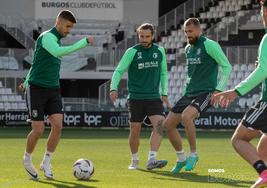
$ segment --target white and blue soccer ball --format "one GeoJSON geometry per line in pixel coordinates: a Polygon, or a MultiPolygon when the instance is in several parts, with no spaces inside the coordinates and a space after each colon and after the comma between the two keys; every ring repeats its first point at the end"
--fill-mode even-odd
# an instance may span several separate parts
{"type": "Polygon", "coordinates": [[[92,161],[91,161],[87,159],[78,159],[78,160],[74,162],[73,167],[73,171],[74,177],[75,177],[79,180],[87,180],[91,178],[94,173],[94,167],[92,161]]]}

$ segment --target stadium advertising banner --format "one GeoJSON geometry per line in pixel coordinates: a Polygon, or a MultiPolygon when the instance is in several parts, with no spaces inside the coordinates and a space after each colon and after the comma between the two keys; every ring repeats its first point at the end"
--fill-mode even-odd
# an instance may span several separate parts
{"type": "Polygon", "coordinates": [[[85,20],[113,20],[122,21],[123,19],[123,0],[35,0],[35,19],[55,19],[60,10],[64,9],[68,9],[72,11],[74,13],[78,20],[80,19],[85,20]]]}
{"type": "MultiPolygon", "coordinates": [[[[64,112],[64,126],[67,127],[129,127],[128,120],[128,112],[64,112]]],[[[222,113],[207,113],[206,113],[195,121],[196,127],[202,129],[234,129],[238,125],[241,120],[243,113],[232,113],[228,112],[222,113]]],[[[23,126],[27,125],[28,113],[26,112],[0,112],[0,126],[23,126]]],[[[48,119],[46,116],[46,122],[48,125],[48,119]]],[[[179,127],[183,127],[180,124],[179,127]]]]}

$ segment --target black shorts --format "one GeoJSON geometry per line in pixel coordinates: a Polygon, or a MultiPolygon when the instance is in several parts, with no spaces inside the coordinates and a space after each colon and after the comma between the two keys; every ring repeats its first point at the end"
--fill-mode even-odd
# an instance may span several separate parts
{"type": "Polygon", "coordinates": [[[267,102],[263,101],[259,101],[257,104],[249,109],[244,116],[241,122],[242,122],[242,124],[248,128],[254,129],[256,130],[260,130],[265,133],[267,133],[267,102]]]}
{"type": "Polygon", "coordinates": [[[36,121],[43,121],[45,115],[60,114],[62,114],[62,104],[60,88],[46,88],[33,85],[30,85],[26,90],[26,100],[28,111],[29,111],[30,119],[36,121]]]}
{"type": "Polygon", "coordinates": [[[205,94],[201,94],[195,97],[188,97],[184,96],[178,100],[178,101],[175,105],[171,110],[172,112],[177,113],[182,113],[185,109],[186,107],[190,105],[194,107],[198,110],[199,113],[205,112],[211,105],[210,104],[210,100],[212,96],[212,93],[203,93],[205,94]]]}
{"type": "Polygon", "coordinates": [[[142,100],[133,99],[129,99],[128,102],[129,118],[130,122],[142,122],[146,116],[159,115],[165,116],[164,115],[164,110],[162,102],[160,99],[142,100]]]}

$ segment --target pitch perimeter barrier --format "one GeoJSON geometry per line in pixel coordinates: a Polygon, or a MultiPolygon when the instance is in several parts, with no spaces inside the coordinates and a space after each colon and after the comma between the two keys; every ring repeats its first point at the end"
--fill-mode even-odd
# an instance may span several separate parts
{"type": "MultiPolygon", "coordinates": [[[[64,126],[67,127],[128,127],[128,112],[108,112],[102,111],[100,112],[64,112],[64,126]]],[[[235,129],[244,114],[245,113],[237,112],[208,112],[199,117],[195,122],[197,128],[204,129],[235,129]]],[[[27,120],[29,117],[27,112],[18,111],[10,112],[0,112],[0,126],[24,126],[28,124],[27,120]]],[[[47,124],[49,122],[47,117],[44,118],[47,124]]],[[[183,128],[180,124],[178,128],[183,128]]]]}

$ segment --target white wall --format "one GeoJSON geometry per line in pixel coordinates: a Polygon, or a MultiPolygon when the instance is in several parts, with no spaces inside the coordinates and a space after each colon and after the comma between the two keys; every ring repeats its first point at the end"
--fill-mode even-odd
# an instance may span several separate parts
{"type": "Polygon", "coordinates": [[[146,22],[153,23],[151,24],[158,25],[158,11],[159,1],[157,0],[124,0],[124,6],[123,17],[124,17],[123,21],[126,22],[136,24],[140,24],[146,22]]]}
{"type": "Polygon", "coordinates": [[[35,0],[35,18],[38,19],[54,19],[58,14],[61,10],[66,8],[70,10],[74,13],[78,19],[87,20],[87,19],[96,20],[112,20],[110,21],[117,20],[122,21],[123,19],[123,1],[125,0],[85,0],[57,0],[53,2],[54,1],[40,0],[35,0]]]}
{"type": "MultiPolygon", "coordinates": [[[[144,22],[149,22],[156,25],[158,24],[158,8],[159,4],[158,0],[124,0],[123,7],[124,5],[123,16],[123,21],[126,22],[136,24],[140,24],[144,22]]],[[[33,19],[35,15],[35,0],[0,0],[0,15],[8,15],[13,17],[17,17],[29,19],[33,19]]]]}
{"type": "Polygon", "coordinates": [[[16,17],[30,19],[28,18],[33,19],[34,17],[34,4],[35,0],[0,0],[0,15],[7,15],[12,17],[16,17]]]}

